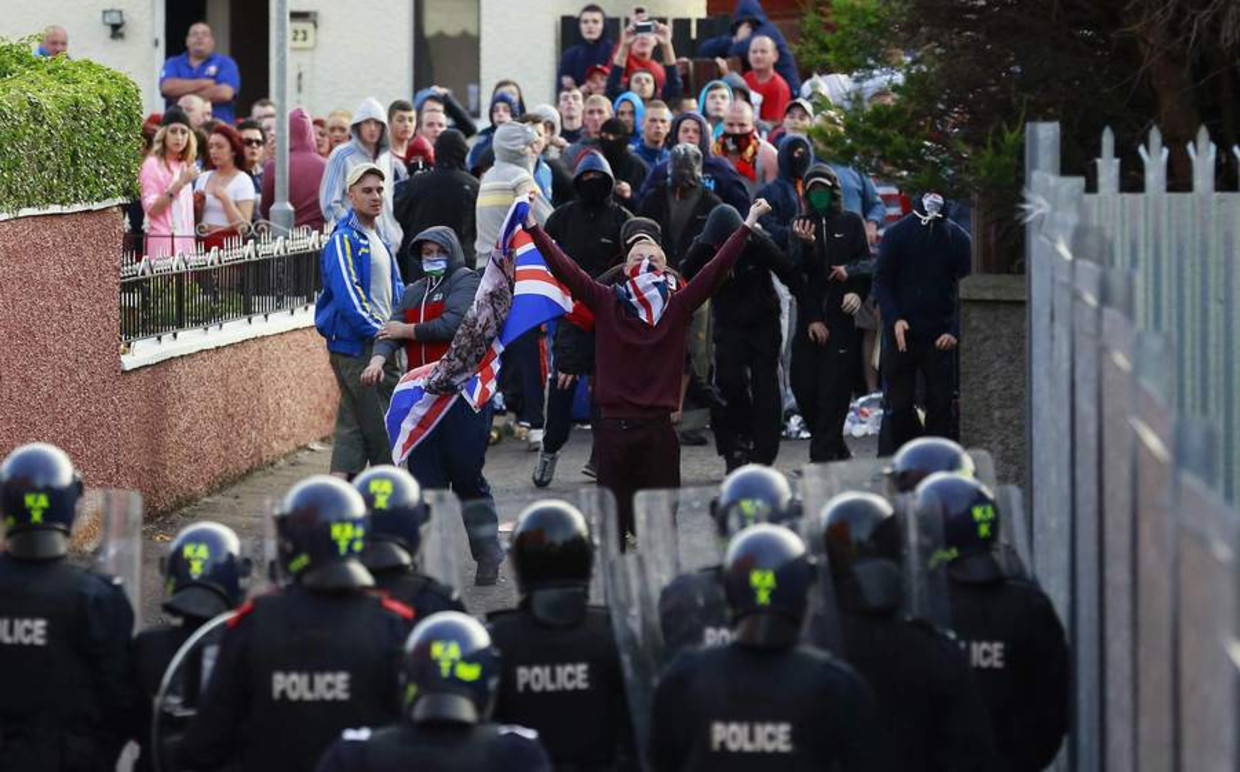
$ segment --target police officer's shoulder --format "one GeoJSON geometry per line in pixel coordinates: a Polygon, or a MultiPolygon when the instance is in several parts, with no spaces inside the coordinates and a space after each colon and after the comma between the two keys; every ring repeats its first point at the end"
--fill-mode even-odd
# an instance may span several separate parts
{"type": "Polygon", "coordinates": [[[433,578],[428,576],[422,576],[423,581],[421,592],[436,596],[439,599],[446,605],[450,605],[454,607],[459,606],[463,608],[462,598],[456,589],[433,578]]]}
{"type": "Polygon", "coordinates": [[[497,623],[503,624],[510,621],[514,621],[524,612],[518,608],[503,609],[495,610],[486,613],[485,620],[490,625],[497,623]]]}
{"type": "Polygon", "coordinates": [[[513,725],[497,725],[497,733],[498,757],[503,760],[504,768],[513,772],[540,772],[551,769],[550,758],[539,740],[537,731],[528,727],[513,725]]]}
{"type": "Polygon", "coordinates": [[[941,627],[926,619],[909,616],[902,616],[901,619],[906,627],[915,634],[920,636],[928,641],[936,643],[943,643],[955,646],[959,646],[959,639],[955,631],[948,628],[941,627]]]}

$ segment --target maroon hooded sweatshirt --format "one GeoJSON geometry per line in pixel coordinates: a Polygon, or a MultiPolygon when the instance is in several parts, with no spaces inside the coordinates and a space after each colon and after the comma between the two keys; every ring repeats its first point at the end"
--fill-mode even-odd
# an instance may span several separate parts
{"type": "Polygon", "coordinates": [[[553,274],[568,287],[573,297],[587,306],[595,316],[596,374],[594,382],[594,398],[604,418],[642,418],[666,416],[680,409],[680,395],[686,348],[687,332],[693,313],[716,292],[742,253],[750,232],[743,224],[729,238],[706,265],[693,279],[671,295],[666,309],[658,324],[652,327],[625,309],[612,286],[600,284],[579,267],[573,259],[564,254],[540,226],[528,230],[553,274]]]}
{"type": "MultiPolygon", "coordinates": [[[[289,162],[290,166],[289,187],[289,202],[295,209],[295,225],[321,229],[325,223],[318,199],[320,184],[327,161],[317,153],[312,118],[301,108],[297,108],[289,113],[289,162]]],[[[261,193],[261,216],[268,220],[275,193],[275,164],[272,160],[265,165],[261,193]]]]}

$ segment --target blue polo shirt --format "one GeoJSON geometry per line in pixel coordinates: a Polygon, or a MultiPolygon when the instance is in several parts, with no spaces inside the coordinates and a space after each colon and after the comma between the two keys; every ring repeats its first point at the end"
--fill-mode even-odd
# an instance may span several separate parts
{"type": "MultiPolygon", "coordinates": [[[[192,67],[187,52],[166,60],[160,75],[161,88],[164,80],[168,78],[195,79],[210,78],[218,84],[225,84],[232,87],[235,95],[240,89],[240,76],[236,62],[229,56],[217,53],[213,53],[197,67],[192,67]]],[[[235,121],[233,101],[225,103],[212,103],[212,112],[214,117],[232,126],[235,121]]],[[[168,99],[165,107],[170,107],[175,104],[176,99],[168,99]]]]}

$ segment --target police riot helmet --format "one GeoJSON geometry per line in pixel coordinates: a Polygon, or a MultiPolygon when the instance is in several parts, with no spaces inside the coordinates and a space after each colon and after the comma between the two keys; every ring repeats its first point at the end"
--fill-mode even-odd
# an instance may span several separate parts
{"type": "Polygon", "coordinates": [[[902,598],[902,537],[897,516],[891,503],[882,497],[868,492],[847,491],[834,496],[823,507],[819,515],[818,530],[843,604],[850,605],[857,596],[865,608],[875,611],[893,611],[899,608],[902,598]]]}
{"type": "Polygon", "coordinates": [[[588,591],[593,565],[593,546],[585,516],[574,506],[561,500],[542,500],[529,505],[519,516],[512,535],[510,551],[519,590],[523,597],[523,602],[539,621],[556,626],[573,626],[583,618],[588,598],[588,591]]]}
{"type": "Polygon", "coordinates": [[[785,647],[795,643],[807,609],[808,595],[815,578],[815,567],[801,538],[787,527],[766,523],[761,523],[746,528],[733,537],[726,552],[722,571],[725,593],[738,643],[759,647],[785,647]]]}
{"type": "Polygon", "coordinates": [[[994,496],[986,486],[975,479],[958,474],[936,473],[926,478],[915,489],[913,511],[917,518],[936,518],[942,524],[944,557],[949,560],[948,573],[954,579],[969,582],[990,582],[1002,578],[1003,572],[993,553],[999,539],[1000,519],[994,496]]]}
{"type": "Polygon", "coordinates": [[[276,515],[278,554],[282,570],[306,588],[328,590],[374,586],[373,577],[359,560],[369,529],[369,518],[362,496],[344,480],[326,475],[315,475],[295,485],[286,495],[276,515]]]}
{"type": "Polygon", "coordinates": [[[712,513],[721,536],[730,537],[744,528],[757,523],[786,523],[798,519],[801,513],[799,501],[795,499],[792,488],[784,474],[770,467],[758,464],[746,464],[730,473],[721,484],[719,496],[711,504],[712,513]]]}
{"type": "Polygon", "coordinates": [[[896,494],[910,493],[924,479],[935,472],[950,472],[972,477],[975,472],[974,462],[962,446],[951,440],[940,437],[921,437],[905,443],[894,456],[889,471],[890,480],[896,494]]]}
{"type": "Polygon", "coordinates": [[[429,521],[429,507],[423,500],[420,486],[414,477],[404,469],[390,465],[381,465],[370,468],[353,480],[353,485],[362,497],[370,517],[370,529],[361,557],[363,564],[373,572],[413,566],[422,540],[422,530],[429,521]]]}
{"type": "Polygon", "coordinates": [[[35,560],[63,557],[68,552],[68,539],[83,490],[83,482],[68,456],[57,447],[44,443],[31,443],[18,448],[8,455],[0,466],[0,507],[6,540],[6,551],[16,558],[35,560]]]}
{"type": "Polygon", "coordinates": [[[457,611],[444,611],[430,615],[416,626],[405,644],[401,677],[404,705],[414,722],[443,721],[474,724],[488,720],[498,690],[500,675],[500,660],[487,629],[473,617],[457,611]]]}
{"type": "Polygon", "coordinates": [[[242,579],[250,574],[250,561],[242,557],[240,541],[234,530],[221,524],[207,521],[192,524],[181,530],[170,545],[168,554],[160,563],[164,577],[166,598],[162,607],[173,615],[207,620],[238,606],[244,598],[242,579]]]}

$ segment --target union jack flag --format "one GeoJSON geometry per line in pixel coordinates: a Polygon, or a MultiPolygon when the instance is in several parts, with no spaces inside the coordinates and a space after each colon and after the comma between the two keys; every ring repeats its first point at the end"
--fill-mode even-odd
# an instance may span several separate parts
{"type": "Polygon", "coordinates": [[[530,330],[570,312],[574,303],[567,290],[552,275],[530,236],[521,226],[528,214],[528,203],[518,200],[510,210],[503,226],[497,250],[506,257],[512,254],[515,261],[513,297],[511,308],[499,334],[479,363],[478,372],[466,382],[459,393],[432,394],[425,391],[424,384],[437,362],[407,372],[396,387],[386,418],[394,464],[402,464],[415,447],[431,434],[459,397],[463,396],[475,411],[481,410],[495,394],[500,367],[500,355],[507,345],[530,330]]]}

